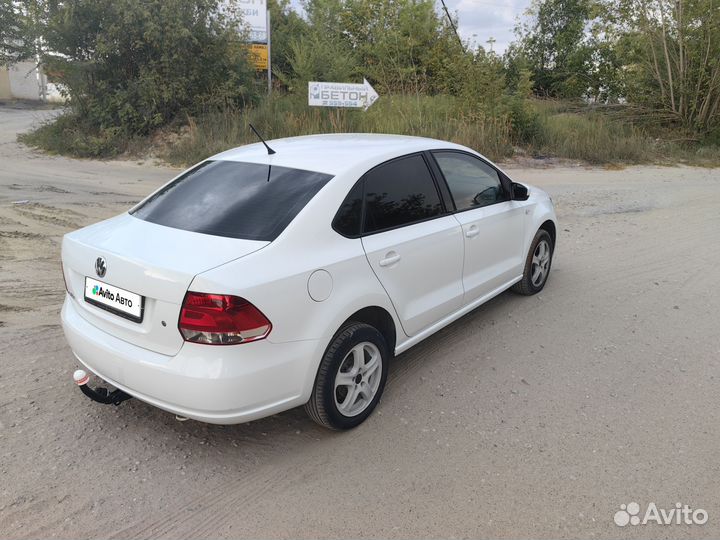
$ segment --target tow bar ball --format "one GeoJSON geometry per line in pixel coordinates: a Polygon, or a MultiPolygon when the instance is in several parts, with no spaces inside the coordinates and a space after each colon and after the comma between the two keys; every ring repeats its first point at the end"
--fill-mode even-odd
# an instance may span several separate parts
{"type": "Polygon", "coordinates": [[[89,398],[99,403],[118,405],[124,401],[132,398],[133,397],[119,389],[109,392],[105,387],[100,387],[93,389],[88,386],[89,376],[84,370],[80,369],[74,372],[73,377],[75,383],[79,386],[81,391],[89,398]]]}
{"type": "Polygon", "coordinates": [[[77,385],[81,386],[86,384],[89,380],[89,375],[83,370],[79,369],[74,372],[73,377],[74,380],[77,385]]]}

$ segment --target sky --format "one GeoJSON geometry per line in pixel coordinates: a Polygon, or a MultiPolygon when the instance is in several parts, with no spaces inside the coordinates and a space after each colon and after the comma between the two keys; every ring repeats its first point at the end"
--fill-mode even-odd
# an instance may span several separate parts
{"type": "MultiPolygon", "coordinates": [[[[445,0],[448,8],[453,16],[457,15],[459,19],[459,32],[463,40],[468,40],[472,43],[481,45],[487,49],[491,46],[486,41],[493,37],[496,41],[491,45],[494,51],[502,54],[514,38],[514,28],[519,17],[521,17],[530,4],[530,0],[445,0]]],[[[441,8],[440,0],[437,0],[437,5],[441,8]]]]}

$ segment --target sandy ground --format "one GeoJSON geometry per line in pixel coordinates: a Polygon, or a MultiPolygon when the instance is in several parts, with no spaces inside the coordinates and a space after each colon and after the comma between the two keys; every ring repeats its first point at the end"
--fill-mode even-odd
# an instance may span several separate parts
{"type": "Polygon", "coordinates": [[[0,108],[0,537],[127,538],[159,537],[356,538],[522,537],[687,538],[720,536],[719,462],[720,302],[720,170],[636,167],[618,171],[579,168],[513,169],[514,177],[546,188],[555,199],[561,226],[553,272],[543,293],[530,299],[505,293],[395,360],[382,404],[364,425],[350,433],[332,433],[315,426],[299,409],[246,425],[223,427],[176,421],[173,416],[133,399],[117,408],[95,404],[80,394],[69,378],[76,365],[59,326],[59,310],[64,293],[58,259],[62,233],[121,212],[177,172],[148,164],[85,161],[43,156],[15,143],[15,135],[51,112],[0,108]],[[705,526],[615,526],[612,515],[630,501],[671,509],[676,502],[707,510],[710,519],[705,526]]]}

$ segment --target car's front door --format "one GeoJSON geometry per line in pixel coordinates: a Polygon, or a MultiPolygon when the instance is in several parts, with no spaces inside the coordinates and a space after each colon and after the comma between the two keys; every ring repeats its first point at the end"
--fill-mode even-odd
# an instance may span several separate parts
{"type": "Polygon", "coordinates": [[[457,220],[445,210],[436,185],[423,155],[415,154],[390,161],[371,170],[364,177],[364,208],[362,241],[369,263],[391,299],[405,332],[411,337],[461,307],[463,300],[462,272],[463,260],[463,234],[457,220]]]}
{"type": "Polygon", "coordinates": [[[511,200],[497,170],[477,157],[467,153],[455,151],[434,151],[432,154],[449,188],[456,206],[455,216],[462,226],[465,248],[463,278],[466,304],[491,294],[522,274],[524,257],[523,250],[525,203],[511,200]]]}

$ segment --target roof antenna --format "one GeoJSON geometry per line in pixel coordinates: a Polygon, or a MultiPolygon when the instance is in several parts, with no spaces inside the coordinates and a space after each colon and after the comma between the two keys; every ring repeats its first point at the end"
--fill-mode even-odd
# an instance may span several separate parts
{"type": "Polygon", "coordinates": [[[260,140],[266,148],[269,156],[270,155],[277,153],[272,149],[270,148],[263,138],[256,129],[250,122],[249,125],[252,130],[255,134],[260,140]]]}

